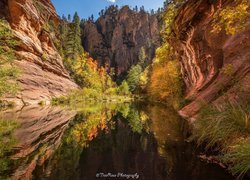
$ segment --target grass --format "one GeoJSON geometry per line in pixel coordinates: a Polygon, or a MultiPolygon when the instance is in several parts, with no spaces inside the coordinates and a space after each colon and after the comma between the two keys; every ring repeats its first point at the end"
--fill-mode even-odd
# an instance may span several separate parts
{"type": "Polygon", "coordinates": [[[236,105],[232,105],[228,103],[219,109],[215,107],[211,106],[204,108],[200,114],[199,117],[194,125],[193,134],[190,139],[198,141],[198,145],[205,145],[206,150],[215,150],[219,152],[219,159],[223,162],[229,165],[229,168],[233,174],[241,176],[250,171],[250,139],[250,128],[249,119],[250,109],[249,105],[244,106],[236,105]]]}
{"type": "Polygon", "coordinates": [[[84,88],[83,89],[71,92],[69,95],[56,98],[53,98],[51,102],[53,106],[54,105],[72,105],[80,103],[103,102],[129,102],[133,99],[130,95],[126,96],[115,94],[106,94],[98,91],[94,89],[84,88]]]}
{"type": "Polygon", "coordinates": [[[250,139],[248,136],[248,138],[240,140],[239,142],[234,145],[230,146],[224,153],[221,157],[222,162],[229,164],[229,169],[234,175],[238,175],[240,177],[245,176],[243,175],[250,171],[250,139]]]}

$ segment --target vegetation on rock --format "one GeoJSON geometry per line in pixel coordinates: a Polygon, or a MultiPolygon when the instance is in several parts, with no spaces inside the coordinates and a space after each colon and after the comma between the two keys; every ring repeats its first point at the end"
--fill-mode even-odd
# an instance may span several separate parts
{"type": "Polygon", "coordinates": [[[250,8],[248,0],[238,0],[240,1],[235,1],[235,5],[224,8],[217,11],[214,16],[213,28],[213,32],[220,32],[221,30],[225,30],[227,34],[234,35],[238,32],[245,30],[245,29],[250,23],[250,17],[249,8],[250,8]]]}
{"type": "Polygon", "coordinates": [[[7,22],[3,20],[0,20],[0,97],[4,95],[9,93],[13,94],[17,92],[18,88],[18,86],[15,80],[16,80],[19,74],[19,71],[13,64],[14,59],[16,59],[14,49],[17,44],[18,46],[18,41],[16,40],[15,39],[12,31],[9,26],[7,22]]]}

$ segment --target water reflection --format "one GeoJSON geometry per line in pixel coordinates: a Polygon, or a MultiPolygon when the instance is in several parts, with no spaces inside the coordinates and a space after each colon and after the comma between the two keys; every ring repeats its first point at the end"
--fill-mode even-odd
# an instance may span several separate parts
{"type": "Polygon", "coordinates": [[[171,109],[162,106],[145,104],[102,104],[78,105],[69,109],[54,107],[27,107],[21,110],[11,111],[2,113],[5,119],[15,119],[18,124],[13,126],[9,138],[14,140],[9,149],[5,150],[0,149],[0,159],[6,161],[11,161],[11,163],[7,163],[5,168],[1,168],[0,173],[1,180],[8,177],[14,179],[95,179],[97,172],[102,173],[122,173],[131,174],[138,173],[142,179],[233,179],[226,172],[217,166],[203,163],[197,158],[195,148],[191,145],[185,142],[186,123],[171,109]]]}

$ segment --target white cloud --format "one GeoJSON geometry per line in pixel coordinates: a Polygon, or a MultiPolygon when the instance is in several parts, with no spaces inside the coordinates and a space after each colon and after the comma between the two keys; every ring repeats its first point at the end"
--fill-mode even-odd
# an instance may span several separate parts
{"type": "Polygon", "coordinates": [[[118,0],[107,0],[109,2],[114,3],[118,0]]]}

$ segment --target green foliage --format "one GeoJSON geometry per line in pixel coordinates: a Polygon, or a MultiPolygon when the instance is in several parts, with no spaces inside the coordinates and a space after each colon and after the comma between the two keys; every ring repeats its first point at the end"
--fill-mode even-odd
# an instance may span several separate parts
{"type": "Polygon", "coordinates": [[[127,82],[129,86],[130,91],[133,92],[137,90],[139,85],[140,75],[142,72],[142,67],[138,64],[139,65],[132,66],[128,73],[127,82]]]}
{"type": "Polygon", "coordinates": [[[246,122],[249,118],[249,107],[234,106],[230,104],[225,104],[221,111],[215,107],[209,107],[203,108],[197,121],[195,125],[193,138],[197,139],[198,144],[206,143],[206,148],[211,148],[217,146],[221,149],[225,146],[225,143],[230,142],[231,138],[235,136],[237,137],[238,133],[243,133],[248,134],[250,131],[249,126],[246,126],[246,122]]]}
{"type": "Polygon", "coordinates": [[[149,67],[146,67],[142,73],[141,74],[139,80],[139,85],[142,92],[145,92],[147,89],[147,87],[149,83],[150,74],[149,67]]]}
{"type": "Polygon", "coordinates": [[[177,13],[177,11],[175,7],[175,4],[173,3],[170,4],[169,3],[165,10],[161,15],[161,19],[163,22],[163,24],[161,30],[161,34],[163,42],[167,42],[167,39],[168,41],[172,33],[172,25],[175,17],[177,13]]]}
{"type": "Polygon", "coordinates": [[[229,104],[225,104],[220,110],[215,107],[208,107],[203,109],[199,117],[195,123],[191,139],[197,141],[199,145],[205,145],[206,149],[216,148],[217,150],[221,151],[221,160],[226,163],[230,164],[230,169],[234,174],[243,175],[250,170],[249,161],[250,153],[249,155],[250,149],[249,142],[250,128],[249,124],[250,118],[250,106],[237,106],[229,104]],[[247,139],[244,138],[247,137],[247,139]]]}
{"type": "Polygon", "coordinates": [[[225,163],[230,164],[229,169],[233,174],[234,175],[238,175],[239,177],[243,177],[246,173],[250,171],[250,139],[249,137],[245,139],[240,139],[240,141],[234,145],[229,147],[229,149],[221,156],[221,160],[225,163]]]}
{"type": "Polygon", "coordinates": [[[239,32],[244,30],[250,23],[249,3],[249,1],[247,0],[238,0],[240,1],[235,1],[237,5],[233,6],[227,7],[217,11],[214,16],[213,27],[212,33],[213,32],[220,32],[221,30],[225,30],[227,34],[234,35],[239,32]]]}
{"type": "Polygon", "coordinates": [[[129,95],[130,93],[128,83],[124,80],[120,86],[118,88],[118,94],[123,95],[129,95]]]}
{"type": "Polygon", "coordinates": [[[140,50],[139,55],[139,64],[143,67],[145,65],[146,55],[145,49],[143,46],[140,50]]]}
{"type": "Polygon", "coordinates": [[[140,115],[138,111],[132,108],[131,109],[127,117],[129,126],[132,128],[133,132],[142,133],[143,128],[143,124],[140,118],[140,115]]]}
{"type": "Polygon", "coordinates": [[[42,60],[43,61],[47,61],[47,57],[46,54],[42,54],[41,58],[42,60]]]}
{"type": "Polygon", "coordinates": [[[18,88],[18,86],[16,82],[15,81],[18,76],[20,72],[17,68],[13,67],[11,63],[12,63],[15,58],[15,54],[14,49],[17,44],[18,46],[18,42],[15,38],[10,28],[6,22],[2,20],[0,20],[0,70],[0,97],[4,95],[5,94],[9,93],[13,94],[17,92],[18,88]]]}
{"type": "Polygon", "coordinates": [[[77,13],[77,11],[74,15],[72,23],[70,23],[63,21],[61,25],[62,41],[64,53],[65,58],[72,61],[78,57],[78,55],[82,54],[83,52],[83,48],[81,44],[81,36],[80,23],[80,19],[77,13]]]}
{"type": "Polygon", "coordinates": [[[110,88],[105,91],[107,92],[101,92],[95,89],[91,88],[82,88],[81,90],[77,90],[72,92],[66,96],[61,97],[57,98],[53,98],[51,102],[53,106],[54,105],[68,105],[73,106],[77,104],[87,103],[94,102],[130,102],[133,100],[130,96],[130,94],[128,94],[124,95],[119,92],[118,92],[117,88],[110,88]]]}
{"type": "Polygon", "coordinates": [[[11,161],[7,156],[7,155],[12,149],[17,142],[13,134],[14,130],[20,125],[14,120],[6,120],[0,119],[0,174],[8,169],[11,163],[11,161]]]}
{"type": "Polygon", "coordinates": [[[0,19],[0,65],[5,64],[5,63],[13,61],[14,57],[15,59],[15,54],[13,49],[14,49],[17,44],[18,46],[18,42],[15,38],[11,30],[11,29],[6,21],[0,19]]]}

